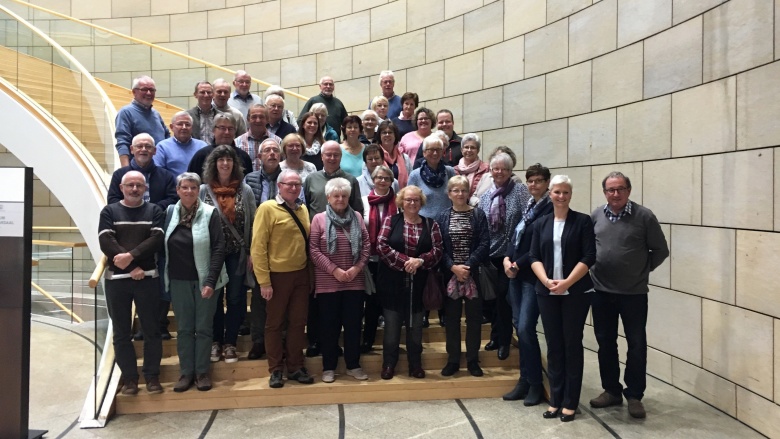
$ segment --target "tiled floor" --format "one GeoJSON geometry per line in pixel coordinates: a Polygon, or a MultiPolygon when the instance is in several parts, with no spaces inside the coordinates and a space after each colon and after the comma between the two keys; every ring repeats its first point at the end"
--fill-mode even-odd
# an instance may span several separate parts
{"type": "MultiPolygon", "coordinates": [[[[93,370],[93,345],[77,334],[81,329],[52,319],[33,317],[31,357],[30,426],[34,429],[49,429],[46,437],[89,438],[296,438],[316,439],[323,438],[530,438],[544,437],[573,438],[758,438],[762,436],[739,422],[683,392],[650,377],[645,402],[649,417],[642,421],[630,419],[624,406],[591,411],[587,406],[572,424],[541,418],[545,406],[526,408],[519,402],[505,402],[499,399],[452,400],[444,401],[312,406],[116,416],[104,429],[81,430],[76,423],[93,370]]],[[[583,402],[599,393],[597,359],[594,353],[587,350],[583,402]]]]}

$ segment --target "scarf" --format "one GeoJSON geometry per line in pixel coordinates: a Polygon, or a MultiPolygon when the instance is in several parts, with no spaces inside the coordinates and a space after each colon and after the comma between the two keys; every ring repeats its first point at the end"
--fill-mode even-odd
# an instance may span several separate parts
{"type": "Polygon", "coordinates": [[[447,296],[455,300],[459,299],[461,297],[466,297],[468,300],[478,296],[476,284],[472,276],[471,276],[464,282],[458,281],[456,276],[452,276],[447,285],[446,290],[447,296]]]}
{"type": "Polygon", "coordinates": [[[355,213],[352,208],[348,205],[343,218],[336,214],[333,210],[330,205],[326,205],[326,233],[327,249],[328,253],[332,255],[336,253],[337,232],[336,227],[341,228],[346,234],[350,244],[353,263],[357,262],[360,256],[361,240],[361,228],[356,226],[355,213]]]}
{"type": "Polygon", "coordinates": [[[371,174],[365,164],[364,164],[362,168],[362,175],[366,182],[366,183],[370,190],[374,190],[374,183],[371,174]]]}
{"type": "Polygon", "coordinates": [[[491,196],[491,202],[489,214],[490,232],[499,232],[504,225],[504,221],[506,216],[506,204],[505,197],[514,190],[515,183],[511,176],[504,185],[500,187],[496,187],[491,196]]]}
{"type": "Polygon", "coordinates": [[[271,173],[266,173],[266,172],[263,166],[260,170],[261,174],[261,178],[268,184],[268,195],[266,200],[275,199],[277,192],[277,187],[276,182],[281,171],[281,167],[277,165],[277,168],[271,173]]]}
{"type": "Polygon", "coordinates": [[[427,186],[434,188],[442,187],[447,181],[446,167],[443,162],[440,161],[436,170],[432,169],[428,164],[427,160],[425,160],[420,167],[420,176],[427,186]]]}
{"type": "Polygon", "coordinates": [[[217,204],[216,205],[231,224],[235,223],[236,213],[235,206],[237,191],[240,183],[237,179],[232,181],[226,186],[222,186],[217,178],[215,180],[211,182],[210,186],[217,199],[213,201],[217,204]]]}
{"type": "Polygon", "coordinates": [[[469,182],[470,190],[471,195],[474,191],[474,181],[476,174],[483,162],[478,159],[469,165],[466,165],[464,158],[460,158],[459,163],[453,168],[459,176],[460,175],[466,176],[469,182]]]}
{"type": "Polygon", "coordinates": [[[200,200],[196,198],[195,203],[192,208],[188,210],[184,205],[180,203],[180,218],[178,224],[190,229],[192,228],[192,223],[195,216],[199,208],[200,200]]]}
{"type": "Polygon", "coordinates": [[[517,248],[524,232],[534,221],[538,215],[538,212],[545,208],[550,202],[549,195],[545,194],[538,202],[531,198],[526,212],[521,219],[515,229],[512,242],[517,248]]]}
{"type": "Polygon", "coordinates": [[[385,196],[376,195],[373,188],[367,197],[370,208],[368,220],[368,229],[370,244],[371,244],[372,254],[376,254],[376,243],[381,227],[386,217],[394,215],[397,211],[394,192],[391,186],[385,196]],[[383,213],[380,218],[379,206],[384,205],[383,213]]]}
{"type": "Polygon", "coordinates": [[[392,155],[382,148],[382,151],[384,156],[385,164],[392,169],[399,184],[399,188],[404,188],[407,184],[409,175],[403,155],[398,149],[397,146],[394,146],[392,155]]]}
{"type": "Polygon", "coordinates": [[[309,147],[305,148],[305,155],[311,156],[315,156],[320,154],[321,145],[319,141],[318,140],[314,140],[310,148],[309,147]]]}

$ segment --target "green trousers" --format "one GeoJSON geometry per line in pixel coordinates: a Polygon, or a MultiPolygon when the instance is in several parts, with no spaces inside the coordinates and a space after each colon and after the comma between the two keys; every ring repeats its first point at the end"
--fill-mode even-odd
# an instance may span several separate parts
{"type": "Polygon", "coordinates": [[[201,289],[197,281],[187,281],[170,279],[170,290],[172,303],[177,322],[177,348],[180,364],[181,375],[190,375],[208,373],[210,365],[210,353],[213,336],[213,319],[216,309],[218,295],[216,291],[209,299],[204,299],[201,295],[201,289]]]}

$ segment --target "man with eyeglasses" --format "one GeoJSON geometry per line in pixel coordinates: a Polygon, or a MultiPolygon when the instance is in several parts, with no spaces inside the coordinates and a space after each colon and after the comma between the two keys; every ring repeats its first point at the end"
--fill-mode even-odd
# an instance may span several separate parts
{"type": "Polygon", "coordinates": [[[229,83],[222,78],[219,78],[214,81],[213,86],[214,89],[213,104],[218,113],[227,114],[231,115],[234,119],[236,121],[235,126],[236,129],[235,136],[239,136],[245,133],[247,129],[244,113],[233,107],[228,104],[228,101],[231,95],[231,87],[229,83]]]}
{"type": "Polygon", "coordinates": [[[268,95],[265,101],[265,105],[268,110],[268,119],[267,128],[270,133],[273,134],[282,139],[289,134],[296,132],[295,128],[290,124],[284,121],[283,117],[285,113],[285,104],[284,99],[277,95],[268,95]]]}
{"type": "Polygon", "coordinates": [[[245,70],[238,70],[235,74],[233,84],[235,90],[227,102],[229,106],[236,109],[241,112],[244,118],[248,118],[249,109],[255,104],[263,104],[263,99],[259,96],[251,93],[250,90],[252,82],[251,77],[245,70]]]}
{"type": "Polygon", "coordinates": [[[231,145],[234,149],[240,160],[245,175],[253,171],[252,159],[245,151],[237,147],[234,141],[236,134],[236,122],[232,115],[228,113],[219,113],[214,117],[213,124],[213,129],[214,139],[212,144],[203,148],[196,152],[189,164],[187,171],[195,173],[202,177],[204,163],[209,154],[219,145],[231,145]]]}
{"type": "Polygon", "coordinates": [[[132,85],[133,101],[120,109],[117,113],[115,124],[116,128],[115,134],[116,142],[116,147],[122,167],[130,165],[130,148],[133,137],[140,133],[147,133],[153,138],[155,143],[170,137],[170,133],[158,111],[152,108],[156,92],[155,81],[148,76],[139,76],[133,80],[132,85]]]}
{"type": "MultiPolygon", "coordinates": [[[[462,158],[461,143],[461,137],[457,135],[454,129],[454,118],[452,112],[447,109],[442,109],[437,112],[436,116],[437,130],[442,131],[446,134],[449,140],[445,145],[441,160],[446,165],[453,167],[457,166],[462,158]]],[[[414,164],[414,169],[419,168],[424,160],[422,148],[418,148],[414,164]]]]}
{"type": "Polygon", "coordinates": [[[334,96],[335,87],[335,83],[332,77],[328,76],[323,76],[319,82],[320,94],[312,97],[305,103],[299,115],[299,124],[304,123],[300,119],[305,113],[309,112],[312,105],[316,103],[321,103],[325,105],[328,115],[326,120],[328,125],[332,127],[340,127],[343,121],[349,114],[342,102],[334,96]]]}
{"type": "Polygon", "coordinates": [[[659,266],[670,255],[665,237],[658,221],[652,211],[630,200],[631,186],[630,178],[619,172],[610,172],[602,182],[602,189],[608,202],[591,213],[596,236],[597,260],[591,271],[595,291],[592,301],[592,316],[595,335],[599,346],[598,357],[603,393],[589,402],[593,408],[602,408],[622,404],[624,395],[628,402],[628,413],[635,418],[646,418],[646,412],[641,401],[646,387],[646,372],[647,350],[646,325],[648,309],[648,290],[649,273],[659,266]],[[622,322],[628,347],[624,375],[625,389],[619,382],[620,369],[617,345],[618,329],[618,317],[622,322]]]}
{"type": "Polygon", "coordinates": [[[156,147],[157,151],[153,158],[155,164],[159,167],[167,169],[173,176],[177,176],[186,171],[189,164],[192,158],[197,151],[208,145],[207,142],[192,137],[193,123],[193,118],[187,111],[179,111],[173,117],[170,126],[174,135],[157,143],[156,147]]]}

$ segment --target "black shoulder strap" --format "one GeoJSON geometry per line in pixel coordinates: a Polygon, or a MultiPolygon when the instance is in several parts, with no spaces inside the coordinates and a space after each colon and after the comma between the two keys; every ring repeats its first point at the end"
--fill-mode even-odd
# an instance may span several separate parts
{"type": "Polygon", "coordinates": [[[307,256],[309,253],[309,240],[304,227],[299,219],[292,210],[286,203],[282,203],[281,205],[291,216],[295,222],[299,229],[304,239],[305,243],[306,250],[307,256]]]}

